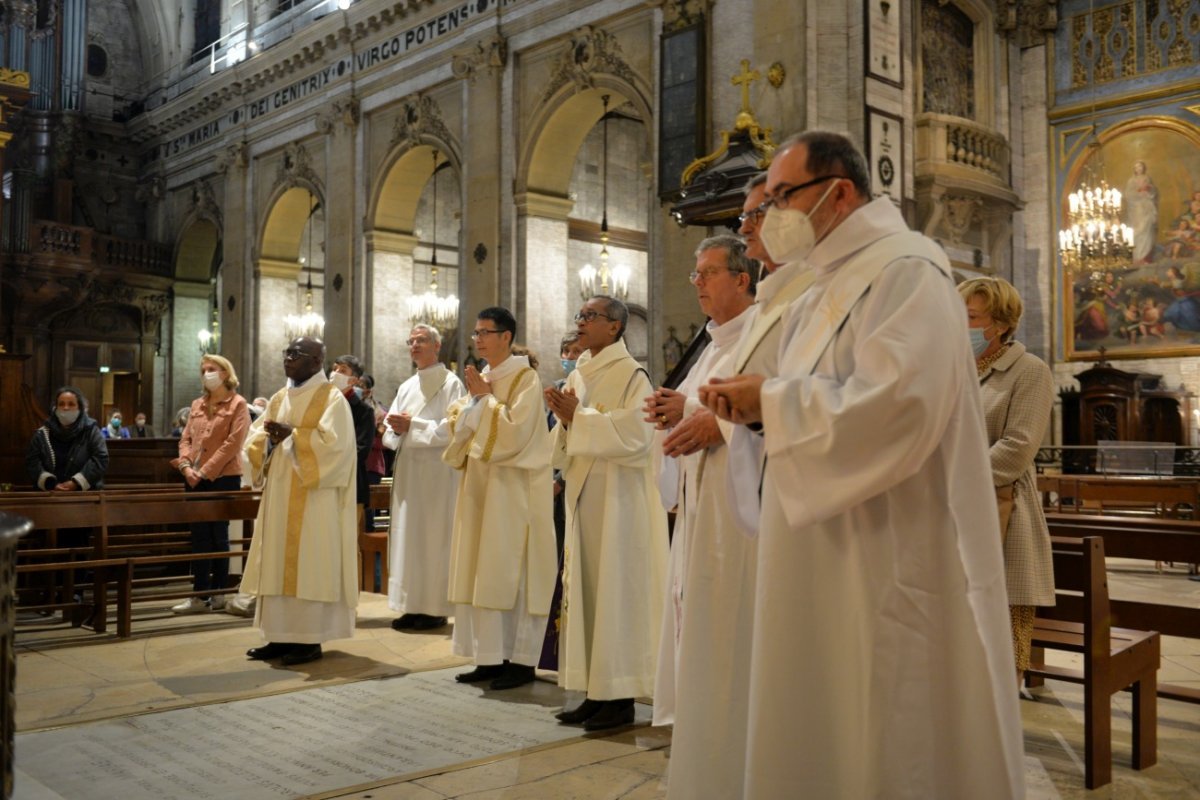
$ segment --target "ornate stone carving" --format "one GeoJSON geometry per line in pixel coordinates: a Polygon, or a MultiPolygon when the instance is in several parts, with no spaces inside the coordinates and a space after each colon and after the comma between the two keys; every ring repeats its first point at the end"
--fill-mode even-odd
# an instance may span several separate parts
{"type": "Polygon", "coordinates": [[[361,109],[359,100],[353,94],[347,98],[337,99],[330,103],[325,111],[318,113],[316,120],[316,127],[322,133],[328,135],[333,134],[340,124],[343,129],[352,130],[357,126],[360,120],[361,109]]]}
{"type": "Polygon", "coordinates": [[[318,184],[316,172],[311,168],[309,152],[301,143],[292,142],[284,147],[283,156],[279,163],[276,176],[276,183],[289,188],[296,186],[303,182],[313,185],[318,184]]]}
{"type": "Polygon", "coordinates": [[[244,140],[227,145],[218,155],[216,161],[216,169],[218,173],[225,174],[232,166],[242,170],[248,165],[247,152],[247,144],[244,140]]]}
{"type": "Polygon", "coordinates": [[[962,241],[972,225],[980,220],[980,210],[983,204],[979,197],[967,195],[960,195],[947,193],[939,199],[943,207],[942,222],[942,227],[953,241],[962,241]]]}
{"type": "Polygon", "coordinates": [[[141,308],[143,333],[152,333],[158,326],[162,318],[170,308],[169,297],[165,294],[153,294],[151,295],[143,295],[137,298],[137,305],[141,308]]]}
{"type": "Polygon", "coordinates": [[[153,201],[161,201],[166,195],[166,179],[160,174],[152,175],[148,180],[139,183],[135,190],[135,201],[142,203],[147,203],[153,201]]]}
{"type": "Polygon", "coordinates": [[[31,0],[12,0],[6,4],[6,15],[13,25],[17,25],[31,32],[35,27],[37,10],[36,3],[31,0]]]}
{"type": "Polygon", "coordinates": [[[998,28],[1007,35],[1016,39],[1019,46],[1024,49],[1044,44],[1056,31],[1059,19],[1058,15],[1057,0],[1003,0],[997,11],[998,28]]]}
{"type": "Polygon", "coordinates": [[[667,0],[663,4],[663,25],[664,31],[672,31],[691,26],[702,22],[706,15],[710,0],[667,0]]]}
{"type": "Polygon", "coordinates": [[[189,208],[189,214],[193,213],[200,218],[206,219],[214,223],[218,228],[222,227],[223,218],[221,208],[217,202],[211,186],[206,180],[201,179],[192,184],[189,208]]]}
{"type": "Polygon", "coordinates": [[[595,87],[594,74],[603,73],[613,75],[632,85],[638,84],[637,76],[625,60],[617,37],[603,30],[588,25],[573,32],[553,71],[549,82],[542,95],[542,102],[546,101],[568,83],[574,83],[577,92],[595,87]]]}
{"type": "Polygon", "coordinates": [[[394,125],[391,141],[391,147],[402,146],[415,147],[428,137],[447,144],[452,144],[454,140],[442,117],[439,107],[431,96],[414,94],[405,100],[394,125]]]}
{"type": "Polygon", "coordinates": [[[452,59],[452,72],[458,79],[468,79],[473,81],[478,71],[486,69],[489,76],[504,68],[507,62],[507,47],[506,40],[497,34],[489,38],[477,40],[473,47],[456,52],[452,59]]]}

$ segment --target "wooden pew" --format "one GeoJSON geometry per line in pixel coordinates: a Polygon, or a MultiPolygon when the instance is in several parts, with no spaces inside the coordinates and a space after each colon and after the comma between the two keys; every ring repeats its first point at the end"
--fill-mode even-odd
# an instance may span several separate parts
{"type": "MultiPolygon", "coordinates": [[[[118,632],[122,637],[130,634],[131,604],[136,583],[135,570],[140,566],[178,563],[200,558],[241,558],[245,549],[210,554],[174,553],[131,555],[129,549],[112,547],[113,530],[141,526],[184,526],[193,522],[236,520],[253,520],[257,514],[260,492],[247,490],[191,494],[176,490],[172,492],[84,492],[54,495],[38,492],[32,500],[19,493],[0,495],[0,509],[34,519],[34,528],[50,531],[49,541],[53,544],[53,531],[63,528],[92,528],[89,547],[36,549],[24,551],[27,564],[18,563],[17,573],[63,572],[68,593],[73,590],[73,577],[77,569],[94,569],[96,577],[93,587],[92,617],[95,631],[102,634],[106,628],[108,582],[115,580],[118,585],[118,632]],[[48,562],[36,563],[38,556],[51,558],[48,562]],[[87,557],[81,563],[76,557],[81,555],[87,557]]],[[[196,591],[155,594],[156,600],[196,596],[196,591]]],[[[77,609],[82,604],[65,602],[42,605],[35,608],[77,609]]],[[[250,539],[244,538],[231,543],[245,545],[250,539]]],[[[148,579],[144,582],[162,582],[162,579],[148,579]]]]}
{"type": "Polygon", "coordinates": [[[1139,771],[1156,763],[1156,687],[1160,656],[1160,638],[1158,633],[1111,627],[1103,540],[1099,536],[1080,539],[1053,538],[1053,551],[1057,606],[1038,608],[1035,621],[1029,685],[1036,685],[1036,679],[1048,677],[1084,684],[1085,740],[1085,783],[1089,790],[1111,783],[1112,763],[1111,734],[1111,695],[1123,689],[1131,689],[1133,698],[1132,729],[1132,766],[1139,771]],[[1044,649],[1048,648],[1077,653],[1083,656],[1083,671],[1045,665],[1044,649]]]}
{"type": "MultiPolygon", "coordinates": [[[[1094,536],[1102,538],[1106,556],[1152,560],[1170,560],[1195,564],[1200,557],[1200,520],[1088,515],[1047,512],[1046,517],[1051,536],[1077,538],[1094,536]]],[[[1155,630],[1162,634],[1195,639],[1200,637],[1200,608],[1126,600],[1109,600],[1113,625],[1140,630],[1155,630]]],[[[1160,697],[1200,704],[1200,689],[1164,683],[1157,688],[1160,697]]]]}
{"type": "MultiPolygon", "coordinates": [[[[360,578],[360,591],[378,591],[386,594],[389,580],[388,531],[365,531],[365,520],[360,516],[360,528],[358,538],[360,578]],[[381,558],[381,586],[377,588],[375,582],[375,571],[376,555],[381,558]]],[[[370,507],[377,511],[388,511],[390,507],[392,480],[384,477],[383,483],[370,486],[370,507]]]]}
{"type": "Polygon", "coordinates": [[[1200,481],[1185,479],[1096,476],[1053,476],[1039,475],[1037,480],[1039,491],[1043,492],[1043,506],[1058,511],[1069,509],[1074,512],[1107,513],[1120,512],[1159,516],[1191,517],[1200,509],[1200,481]],[[1051,494],[1056,495],[1056,499],[1050,499],[1051,494]]]}

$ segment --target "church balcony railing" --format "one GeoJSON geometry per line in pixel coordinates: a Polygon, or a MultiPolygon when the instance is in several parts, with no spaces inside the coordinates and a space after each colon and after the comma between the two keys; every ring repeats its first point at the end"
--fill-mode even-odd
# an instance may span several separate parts
{"type": "Polygon", "coordinates": [[[89,227],[75,226],[51,221],[35,220],[30,229],[30,256],[34,261],[49,262],[58,264],[71,263],[81,267],[94,266],[112,270],[133,271],[163,276],[171,275],[171,248],[151,241],[119,237],[100,233],[89,227]]]}
{"type": "Polygon", "coordinates": [[[999,190],[1010,191],[1010,146],[1003,135],[973,121],[944,114],[924,113],[918,115],[915,124],[916,137],[915,170],[917,178],[951,178],[958,182],[975,184],[982,189],[989,186],[999,190]]]}

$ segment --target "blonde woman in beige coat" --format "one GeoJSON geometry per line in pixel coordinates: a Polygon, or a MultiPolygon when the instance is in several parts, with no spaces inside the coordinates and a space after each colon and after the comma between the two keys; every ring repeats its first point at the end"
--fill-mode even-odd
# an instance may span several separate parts
{"type": "Polygon", "coordinates": [[[1054,606],[1054,584],[1050,537],[1036,485],[1034,459],[1051,419],[1054,387],[1049,367],[1012,338],[1024,308],[1017,290],[1003,278],[979,278],[963,282],[958,288],[967,306],[969,327],[978,370],[990,451],[990,459],[1001,517],[1001,526],[1018,686],[1029,664],[1035,606],[1054,606]]]}

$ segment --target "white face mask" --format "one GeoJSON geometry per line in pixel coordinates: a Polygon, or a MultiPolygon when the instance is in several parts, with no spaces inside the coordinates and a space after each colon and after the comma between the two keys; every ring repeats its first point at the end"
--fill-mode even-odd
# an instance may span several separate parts
{"type": "Polygon", "coordinates": [[[829,195],[836,184],[836,180],[831,182],[819,201],[808,213],[792,208],[779,209],[772,206],[768,211],[759,232],[759,236],[773,261],[780,264],[785,264],[803,261],[809,254],[817,242],[817,236],[813,228],[810,215],[818,209],[829,195]]]}
{"type": "Polygon", "coordinates": [[[208,372],[205,372],[202,377],[203,385],[210,390],[215,389],[223,383],[223,379],[221,376],[219,371],[212,371],[208,372]]]}
{"type": "Polygon", "coordinates": [[[58,420],[63,426],[68,427],[72,425],[78,420],[80,413],[79,409],[56,409],[56,415],[58,420]]]}
{"type": "Polygon", "coordinates": [[[350,376],[340,372],[332,372],[330,375],[330,382],[334,384],[337,389],[344,392],[347,388],[349,386],[350,376]]]}

